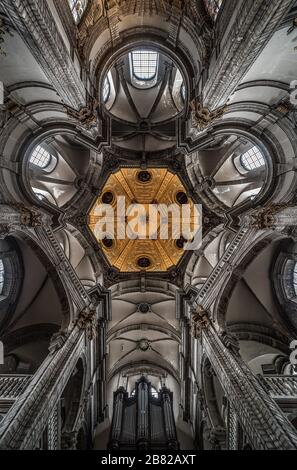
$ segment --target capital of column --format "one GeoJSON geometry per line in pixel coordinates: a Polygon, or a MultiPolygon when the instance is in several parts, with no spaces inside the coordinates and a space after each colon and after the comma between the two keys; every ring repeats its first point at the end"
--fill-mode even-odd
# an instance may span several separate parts
{"type": "Polygon", "coordinates": [[[201,337],[201,334],[203,330],[208,328],[211,324],[211,322],[209,314],[202,306],[198,306],[191,316],[191,333],[193,337],[197,339],[201,337]]]}

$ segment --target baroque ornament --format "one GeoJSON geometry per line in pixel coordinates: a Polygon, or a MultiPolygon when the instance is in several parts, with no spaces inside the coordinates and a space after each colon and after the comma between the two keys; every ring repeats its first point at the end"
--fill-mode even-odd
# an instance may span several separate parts
{"type": "Polygon", "coordinates": [[[204,310],[202,306],[198,306],[196,310],[192,315],[191,320],[191,332],[193,337],[197,339],[201,337],[202,330],[207,329],[210,325],[211,324],[208,312],[204,310]]]}
{"type": "Polygon", "coordinates": [[[89,340],[93,340],[96,336],[97,332],[96,323],[96,310],[94,306],[87,306],[83,311],[79,313],[76,323],[77,327],[81,329],[85,330],[88,338],[89,340]]]}
{"type": "Polygon", "coordinates": [[[190,104],[192,111],[192,126],[200,131],[204,130],[211,124],[216,120],[220,119],[224,115],[227,110],[227,104],[212,111],[210,111],[207,107],[203,107],[200,101],[197,98],[192,100],[190,104]]]}
{"type": "Polygon", "coordinates": [[[275,204],[263,208],[254,213],[247,216],[246,217],[249,226],[261,230],[275,227],[277,224],[277,220],[276,215],[280,212],[293,206],[290,204],[275,204]]]}
{"type": "Polygon", "coordinates": [[[68,115],[81,123],[85,128],[89,129],[97,124],[98,118],[98,109],[99,103],[97,99],[90,97],[88,99],[87,106],[83,107],[78,111],[70,107],[66,106],[66,111],[68,115]]]}

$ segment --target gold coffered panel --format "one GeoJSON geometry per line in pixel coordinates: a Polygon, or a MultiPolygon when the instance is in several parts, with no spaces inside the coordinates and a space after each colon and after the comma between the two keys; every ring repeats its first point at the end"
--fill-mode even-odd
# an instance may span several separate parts
{"type": "MultiPolygon", "coordinates": [[[[149,204],[162,204],[169,206],[174,203],[180,205],[187,203],[191,206],[191,228],[195,228],[194,213],[194,208],[192,200],[186,196],[186,190],[178,176],[165,169],[155,168],[144,170],[133,168],[123,168],[109,177],[100,196],[91,210],[89,216],[89,226],[110,264],[122,272],[137,272],[141,271],[154,272],[166,271],[177,264],[185,252],[182,245],[182,239],[176,240],[172,238],[172,216],[169,212],[168,223],[169,239],[160,239],[160,214],[158,218],[157,239],[150,239],[148,217],[142,220],[142,229],[146,235],[147,239],[131,239],[127,236],[125,239],[101,240],[96,232],[96,225],[103,216],[95,215],[100,204],[111,204],[116,212],[117,198],[125,195],[125,209],[134,204],[140,204],[144,206],[148,215],[149,204]]],[[[125,219],[125,228],[133,217],[128,215],[125,219]]],[[[174,222],[180,224],[180,218],[174,222]]]]}

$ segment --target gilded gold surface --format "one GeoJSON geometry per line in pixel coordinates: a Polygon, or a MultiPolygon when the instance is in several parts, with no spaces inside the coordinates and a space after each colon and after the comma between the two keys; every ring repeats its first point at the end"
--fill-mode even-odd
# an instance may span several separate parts
{"type": "MultiPolygon", "coordinates": [[[[173,266],[177,265],[181,258],[185,253],[184,249],[177,246],[176,240],[172,238],[172,226],[182,223],[179,217],[172,225],[173,218],[170,212],[168,219],[168,229],[169,235],[168,239],[164,240],[160,238],[160,217],[158,217],[158,224],[157,239],[149,239],[149,224],[147,219],[143,221],[143,229],[147,239],[136,239],[132,240],[127,237],[122,240],[115,238],[111,247],[107,248],[100,239],[96,235],[96,224],[100,218],[96,213],[96,207],[103,203],[102,198],[106,192],[110,192],[114,195],[111,204],[116,209],[117,197],[121,196],[125,196],[126,208],[135,203],[144,205],[148,211],[148,204],[164,204],[169,205],[176,202],[176,194],[179,192],[186,192],[185,188],[178,177],[166,169],[155,168],[147,170],[152,178],[147,182],[139,181],[138,175],[141,170],[136,168],[124,168],[109,177],[102,191],[101,195],[96,202],[91,211],[89,217],[89,227],[97,239],[99,244],[110,264],[118,269],[122,272],[137,272],[143,270],[149,272],[155,272],[166,271],[173,266]],[[148,258],[150,262],[150,266],[146,267],[139,267],[138,260],[143,257],[148,258]]],[[[192,200],[188,199],[191,209],[191,230],[195,227],[193,204],[192,200]]],[[[134,218],[128,216],[126,219],[126,228],[130,219],[134,218]]]]}

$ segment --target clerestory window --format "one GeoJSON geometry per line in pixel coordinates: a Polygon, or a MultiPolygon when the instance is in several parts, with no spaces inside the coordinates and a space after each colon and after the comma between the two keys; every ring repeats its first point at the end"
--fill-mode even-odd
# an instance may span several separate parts
{"type": "Polygon", "coordinates": [[[249,170],[248,171],[257,169],[262,167],[265,166],[265,161],[264,157],[258,147],[254,146],[249,150],[243,154],[242,154],[240,158],[241,164],[245,170],[249,170]]]}
{"type": "Polygon", "coordinates": [[[50,153],[41,146],[39,144],[33,151],[30,158],[30,163],[43,169],[47,168],[50,164],[52,160],[52,157],[50,153]]]}

